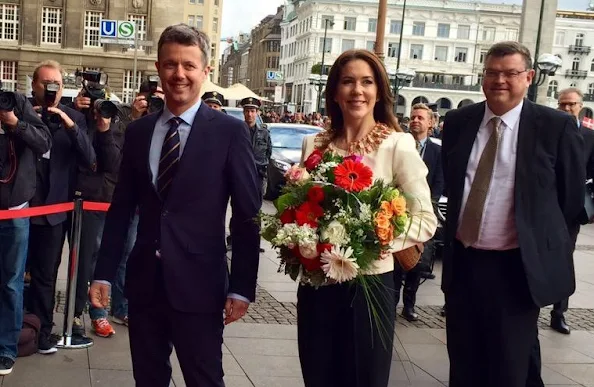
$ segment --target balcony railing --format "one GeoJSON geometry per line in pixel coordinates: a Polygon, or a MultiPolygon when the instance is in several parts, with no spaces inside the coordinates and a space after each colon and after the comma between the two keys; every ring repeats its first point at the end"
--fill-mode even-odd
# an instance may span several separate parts
{"type": "Polygon", "coordinates": [[[412,81],[411,87],[425,88],[440,89],[452,90],[465,91],[481,91],[481,85],[470,85],[450,84],[440,83],[426,82],[412,81]]]}
{"type": "Polygon", "coordinates": [[[583,100],[585,101],[592,102],[594,101],[594,94],[584,94],[583,100]]]}
{"type": "Polygon", "coordinates": [[[586,54],[590,54],[591,50],[591,47],[589,46],[575,45],[570,45],[568,51],[569,53],[586,54]]]}
{"type": "Polygon", "coordinates": [[[588,74],[589,73],[585,70],[579,70],[567,69],[565,73],[566,78],[586,78],[588,74]]]}

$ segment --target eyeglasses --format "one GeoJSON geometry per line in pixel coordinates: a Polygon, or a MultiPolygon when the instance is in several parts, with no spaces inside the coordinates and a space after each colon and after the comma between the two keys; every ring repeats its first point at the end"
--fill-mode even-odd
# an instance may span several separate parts
{"type": "Polygon", "coordinates": [[[558,107],[560,108],[569,107],[571,108],[577,105],[581,105],[581,102],[566,102],[564,103],[558,103],[558,107]]]}
{"type": "Polygon", "coordinates": [[[497,79],[500,75],[504,77],[503,78],[507,79],[511,79],[516,78],[521,74],[530,71],[529,69],[524,70],[522,71],[510,70],[502,71],[498,71],[486,69],[483,69],[483,74],[485,78],[493,79],[497,79]]]}

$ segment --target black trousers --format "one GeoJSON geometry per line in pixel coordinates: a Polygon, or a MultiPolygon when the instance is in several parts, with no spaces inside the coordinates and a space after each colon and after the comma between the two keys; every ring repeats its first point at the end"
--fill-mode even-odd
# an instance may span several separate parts
{"type": "Polygon", "coordinates": [[[55,294],[57,275],[60,264],[66,229],[67,221],[54,226],[48,225],[36,225],[32,224],[30,228],[28,254],[28,265],[30,269],[31,280],[28,297],[27,308],[30,312],[36,315],[41,320],[41,326],[40,335],[47,337],[51,334],[53,323],[53,312],[55,304],[55,294]]]}
{"type": "Polygon", "coordinates": [[[430,240],[424,244],[424,249],[419,262],[416,267],[405,273],[397,263],[395,263],[394,275],[395,289],[395,305],[397,306],[400,300],[400,296],[401,288],[403,287],[402,298],[404,308],[413,309],[416,303],[416,294],[420,285],[421,279],[421,272],[425,271],[427,272],[431,271],[431,262],[433,258],[434,250],[434,241],[430,240]],[[404,279],[404,288],[403,285],[403,277],[404,279]]]}
{"type": "Polygon", "coordinates": [[[455,240],[453,263],[454,276],[451,287],[445,294],[447,309],[446,329],[447,333],[447,345],[450,361],[450,387],[525,387],[528,375],[529,359],[534,346],[539,308],[532,302],[519,249],[504,251],[488,251],[466,248],[459,242],[455,240]]]}
{"type": "Polygon", "coordinates": [[[298,316],[298,345],[301,366],[305,387],[387,387],[389,379],[391,362],[395,315],[394,304],[394,291],[393,272],[367,277],[373,281],[371,296],[378,302],[374,304],[377,310],[380,323],[376,325],[374,318],[370,318],[369,307],[361,286],[356,284],[340,284],[321,287],[319,289],[306,285],[299,286],[297,310],[298,316]]]}
{"type": "Polygon", "coordinates": [[[79,261],[77,282],[75,306],[74,311],[77,317],[81,315],[88,301],[88,286],[93,274],[101,241],[106,214],[102,212],[86,211],[83,214],[79,254],[79,261]]]}
{"type": "Polygon", "coordinates": [[[163,283],[162,270],[158,270],[158,275],[153,283],[146,284],[147,289],[153,290],[153,295],[149,290],[146,296],[153,300],[149,305],[139,305],[131,301],[129,303],[129,335],[134,377],[136,382],[136,387],[169,387],[172,373],[170,355],[174,346],[180,364],[186,386],[191,387],[224,387],[222,359],[223,329],[223,304],[220,313],[182,313],[172,308],[167,298],[163,283]]]}

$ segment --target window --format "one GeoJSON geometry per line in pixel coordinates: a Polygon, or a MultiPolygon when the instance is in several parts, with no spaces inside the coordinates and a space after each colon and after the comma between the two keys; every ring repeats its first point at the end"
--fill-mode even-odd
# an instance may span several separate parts
{"type": "Polygon", "coordinates": [[[446,24],[440,23],[438,24],[437,35],[438,37],[447,38],[449,38],[450,34],[450,24],[446,24]]]}
{"type": "Polygon", "coordinates": [[[432,74],[431,82],[434,83],[442,84],[445,83],[445,76],[442,74],[432,74]]]}
{"type": "Polygon", "coordinates": [[[423,45],[421,44],[411,44],[410,49],[410,59],[419,59],[419,60],[423,58],[423,45]]]}
{"type": "Polygon", "coordinates": [[[103,12],[87,11],[85,12],[84,29],[84,47],[103,47],[99,40],[100,26],[100,21],[103,16],[103,12]]]}
{"type": "Polygon", "coordinates": [[[459,85],[464,85],[464,78],[466,77],[459,75],[453,75],[452,78],[452,84],[459,85]]]}
{"type": "Polygon", "coordinates": [[[272,40],[267,42],[267,51],[270,52],[279,52],[280,50],[280,41],[276,40],[272,40]]]}
{"type": "Polygon", "coordinates": [[[558,90],[558,82],[554,80],[553,80],[549,82],[547,94],[549,96],[555,96],[558,90]]]}
{"type": "Polygon", "coordinates": [[[189,15],[188,18],[188,25],[192,27],[195,25],[195,16],[191,15],[189,15]]]}
{"type": "Polygon", "coordinates": [[[477,74],[477,85],[481,85],[483,83],[484,75],[482,73],[478,73],[480,74],[477,74]]]}
{"type": "Polygon", "coordinates": [[[485,61],[487,53],[488,52],[484,50],[480,52],[479,61],[480,64],[483,64],[485,61]]]}
{"type": "Polygon", "coordinates": [[[580,59],[579,57],[575,57],[573,60],[572,65],[572,70],[577,71],[579,70],[580,64],[580,59]]]}
{"type": "Polygon", "coordinates": [[[575,44],[577,46],[583,46],[584,40],[584,34],[582,33],[578,33],[577,35],[576,33],[575,44]]]}
{"type": "Polygon", "coordinates": [[[131,103],[134,98],[142,80],[142,72],[137,70],[136,78],[136,82],[134,85],[133,79],[133,75],[132,77],[133,72],[132,70],[128,70],[124,72],[122,94],[122,101],[125,103],[131,103]]]}
{"type": "Polygon", "coordinates": [[[195,25],[194,25],[197,29],[202,30],[203,28],[203,16],[199,15],[196,15],[195,18],[195,25]]]}
{"type": "Polygon", "coordinates": [[[434,59],[438,61],[447,61],[448,53],[448,47],[446,46],[436,46],[435,49],[435,57],[434,59]]]}
{"type": "Polygon", "coordinates": [[[326,26],[326,22],[327,24],[328,29],[332,29],[334,22],[334,16],[323,15],[321,20],[321,24],[320,28],[324,29],[326,26]]]}
{"type": "MultiPolygon", "coordinates": [[[[143,41],[147,40],[147,34],[146,17],[145,15],[141,15],[129,14],[128,17],[128,21],[133,22],[134,22],[136,27],[137,35],[139,41],[143,41]]],[[[140,50],[144,49],[144,47],[140,46],[137,48],[140,50]]]]}
{"type": "Polygon", "coordinates": [[[214,0],[214,4],[215,6],[219,6],[219,0],[214,0]]]}
{"type": "Polygon", "coordinates": [[[58,8],[47,7],[43,7],[42,18],[41,43],[54,44],[61,44],[62,40],[62,9],[58,8]]]}
{"type": "Polygon", "coordinates": [[[483,40],[486,41],[494,41],[495,39],[495,28],[493,27],[485,27],[483,30],[483,40]]]}
{"type": "Polygon", "coordinates": [[[19,24],[19,9],[17,5],[4,4],[0,4],[0,40],[18,40],[19,24]]]}
{"type": "Polygon", "coordinates": [[[590,71],[594,72],[594,58],[591,63],[591,70],[590,71]]]}
{"type": "Polygon", "coordinates": [[[511,41],[516,41],[518,38],[518,30],[516,29],[512,29],[508,28],[507,30],[506,28],[506,40],[511,41]]]}
{"type": "Polygon", "coordinates": [[[374,34],[377,30],[377,19],[373,18],[370,18],[368,22],[368,32],[374,32],[374,34]]]}
{"type": "Polygon", "coordinates": [[[356,17],[345,17],[344,22],[344,30],[353,31],[355,31],[356,27],[356,17]]]}
{"type": "MultiPolygon", "coordinates": [[[[375,47],[375,41],[367,41],[366,44],[366,49],[369,51],[374,51],[375,47]]],[[[594,67],[594,62],[593,65],[594,67]]]]}
{"type": "Polygon", "coordinates": [[[467,60],[468,48],[462,48],[456,47],[455,50],[454,61],[457,62],[466,62],[467,60]]]}
{"type": "Polygon", "coordinates": [[[388,46],[388,57],[397,58],[399,54],[399,47],[398,43],[389,43],[388,46]]]}
{"type": "Polygon", "coordinates": [[[588,86],[588,94],[590,95],[594,95],[594,83],[590,83],[588,86]]]}
{"type": "Polygon", "coordinates": [[[397,20],[391,20],[390,23],[390,34],[397,34],[397,35],[401,33],[402,27],[401,21],[397,20]]]}
{"type": "Polygon", "coordinates": [[[459,25],[458,28],[457,34],[457,38],[460,39],[468,40],[470,37],[470,26],[468,25],[459,25]]]}
{"type": "Polygon", "coordinates": [[[277,69],[279,66],[279,57],[274,56],[271,56],[267,57],[267,68],[272,69],[277,69]]]}
{"type": "Polygon", "coordinates": [[[355,45],[355,40],[353,39],[342,39],[342,52],[352,49],[354,49],[355,45]]]}
{"type": "Polygon", "coordinates": [[[564,46],[565,44],[565,31],[557,31],[555,37],[555,45],[559,45],[564,46]]]}
{"type": "Polygon", "coordinates": [[[215,17],[213,19],[213,25],[212,30],[213,32],[217,32],[218,30],[218,19],[219,18],[215,17]]]}
{"type": "Polygon", "coordinates": [[[319,52],[321,53],[325,51],[326,53],[330,53],[332,48],[332,38],[326,38],[324,41],[324,38],[320,38],[319,41],[319,52]]]}
{"type": "Polygon", "coordinates": [[[413,22],[413,30],[412,34],[415,36],[424,36],[425,32],[425,22],[413,22]]]}
{"type": "Polygon", "coordinates": [[[0,78],[2,85],[4,91],[16,91],[17,85],[17,62],[13,61],[0,61],[0,78]]]}

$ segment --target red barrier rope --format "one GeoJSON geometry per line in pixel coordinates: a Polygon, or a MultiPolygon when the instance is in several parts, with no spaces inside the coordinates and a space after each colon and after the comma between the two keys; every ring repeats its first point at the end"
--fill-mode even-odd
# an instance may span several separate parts
{"type": "MultiPolygon", "coordinates": [[[[65,203],[41,206],[32,207],[15,210],[0,210],[0,220],[4,220],[41,216],[73,211],[74,207],[74,203],[65,203]]],[[[93,202],[83,202],[83,210],[107,212],[110,205],[109,203],[93,202]]]]}

